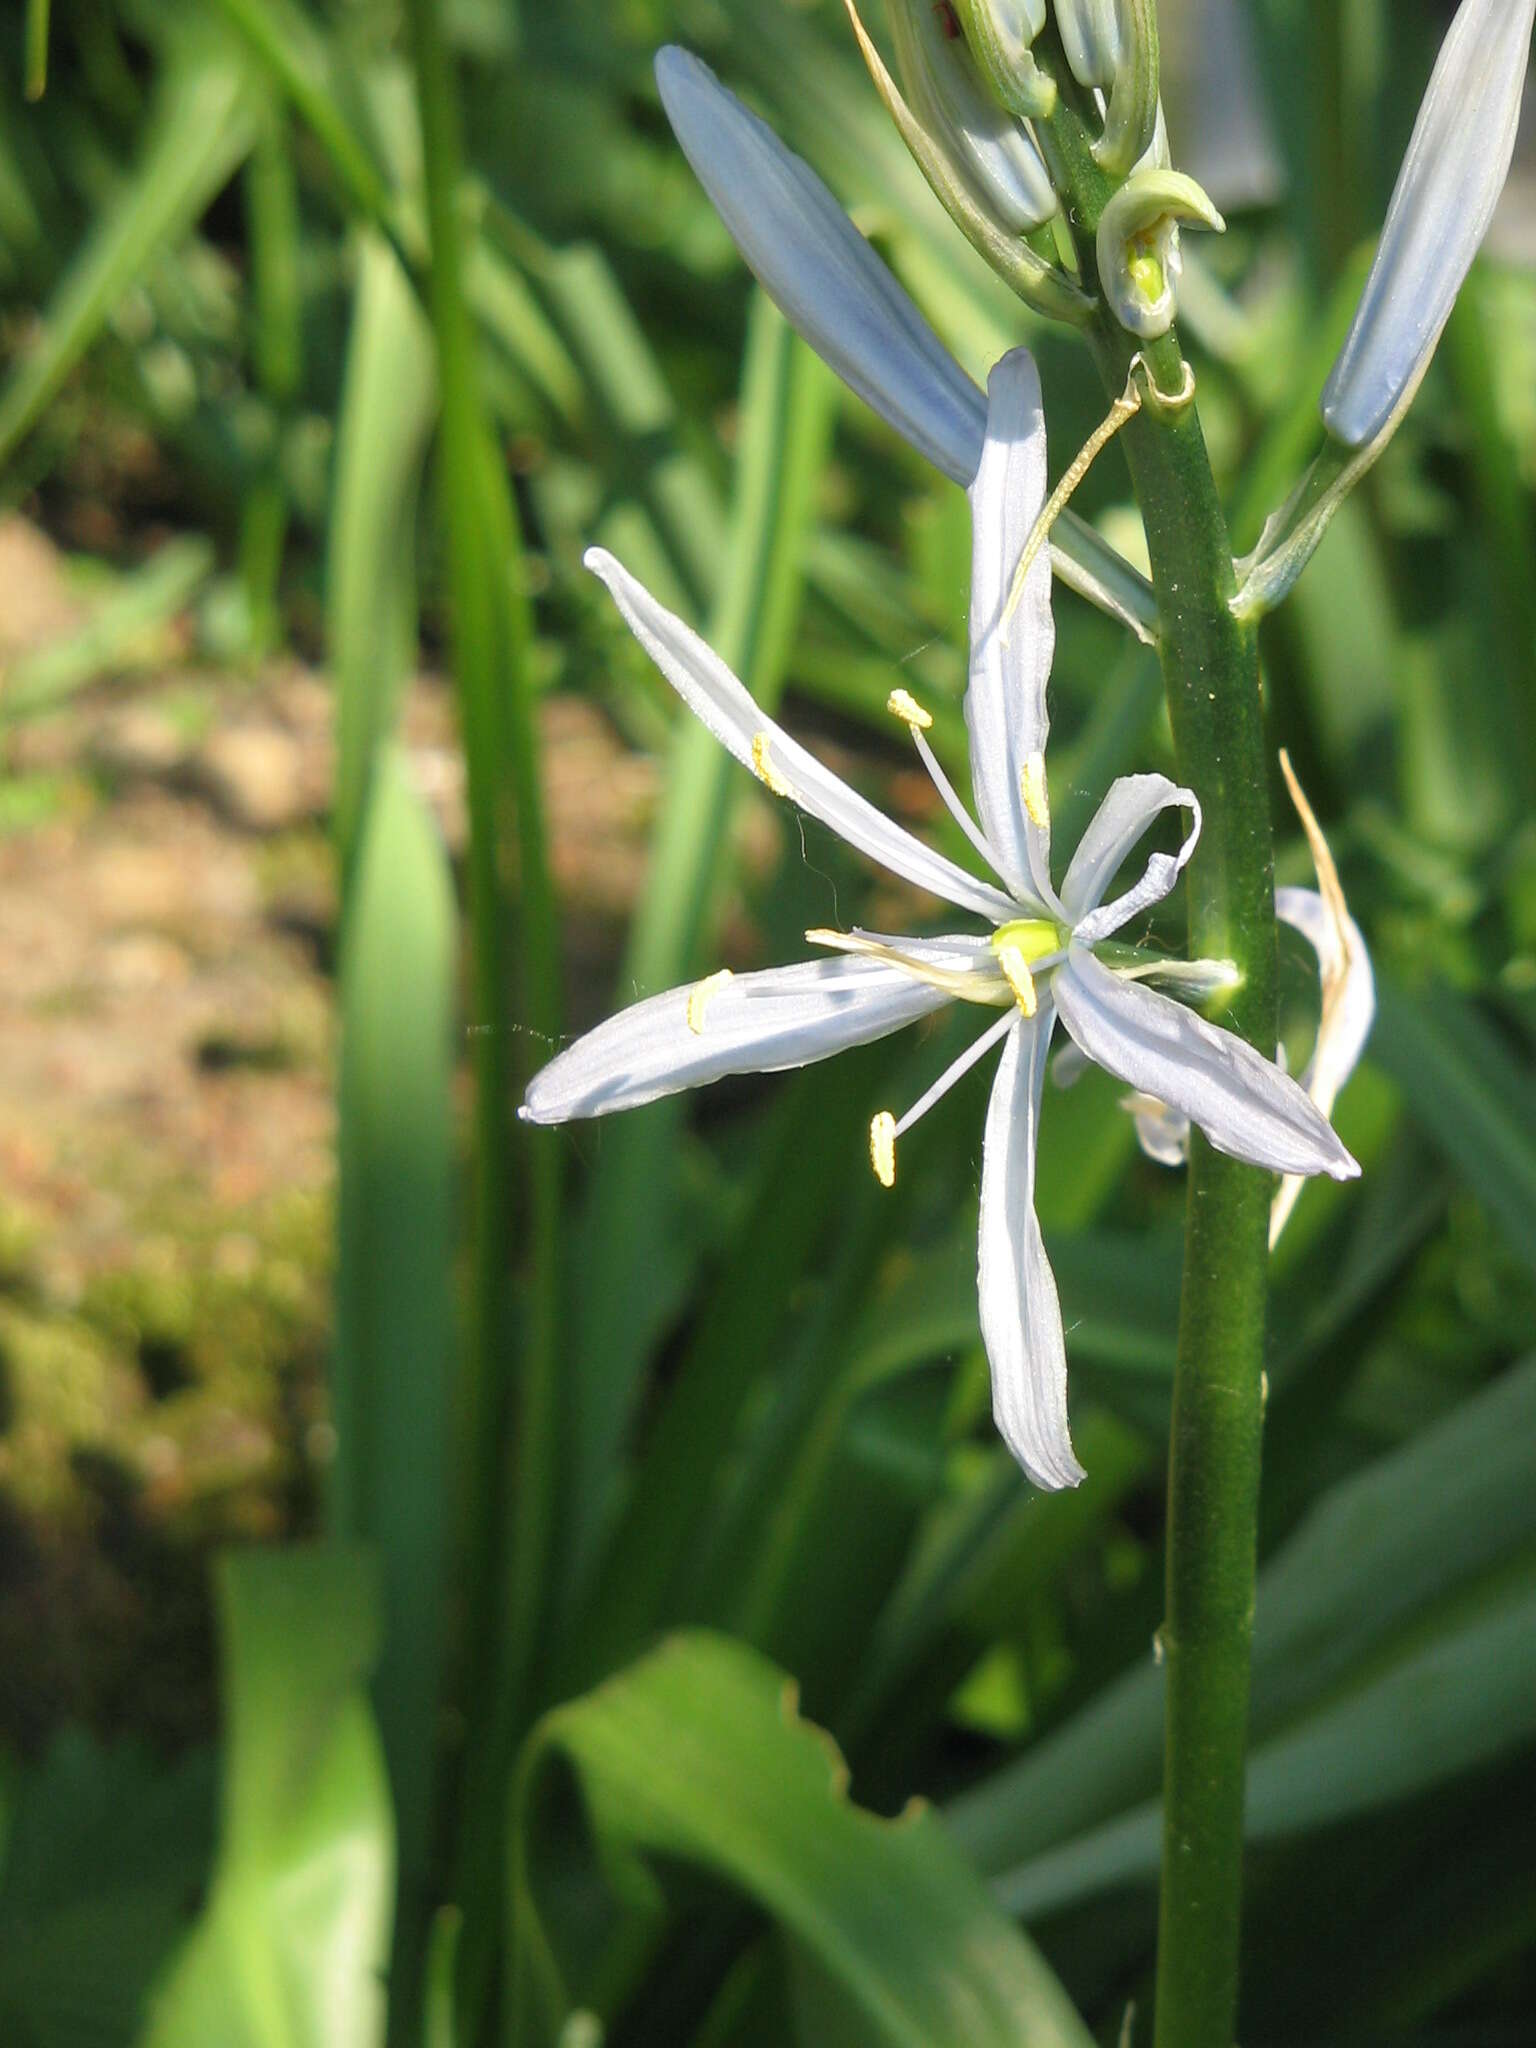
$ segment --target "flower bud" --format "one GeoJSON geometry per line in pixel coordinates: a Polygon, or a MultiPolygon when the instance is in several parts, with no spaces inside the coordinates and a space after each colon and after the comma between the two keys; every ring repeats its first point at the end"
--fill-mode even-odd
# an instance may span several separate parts
{"type": "Polygon", "coordinates": [[[890,0],[889,12],[898,67],[912,112],[952,161],[999,226],[1018,236],[1044,225],[1058,211],[1059,202],[1048,171],[1029,132],[988,94],[977,72],[957,17],[947,5],[933,6],[929,0],[890,0]]]}
{"type": "Polygon", "coordinates": [[[1322,416],[1331,434],[1351,448],[1364,447],[1380,437],[1412,395],[1426,368],[1458,292],[1491,220],[1511,163],[1528,61],[1536,0],[1463,0],[1437,60],[1397,181],[1376,257],[1348,337],[1323,392],[1322,416]]]}
{"type": "Polygon", "coordinates": [[[992,92],[1009,111],[1022,118],[1046,118],[1054,111],[1057,98],[1056,82],[1036,64],[1030,46],[1045,24],[1045,0],[955,0],[955,8],[971,51],[992,92]]]}
{"type": "Polygon", "coordinates": [[[1157,120],[1159,85],[1159,48],[1155,0],[1056,0],[1056,18],[1068,64],[1080,85],[1101,89],[1107,94],[1103,134],[1092,150],[1101,167],[1118,175],[1129,172],[1152,145],[1157,120]]]}
{"type": "Polygon", "coordinates": [[[1049,317],[1080,324],[1092,313],[1093,301],[1056,264],[1036,251],[1025,237],[1027,225],[1043,225],[1058,209],[1054,187],[1036,185],[1035,166],[1045,173],[1029,135],[986,99],[964,49],[943,48],[938,65],[933,42],[920,39],[924,14],[944,45],[951,41],[945,26],[919,0],[896,0],[890,11],[918,109],[908,104],[862,24],[855,0],[844,2],[869,73],[902,138],[938,199],[987,263],[1029,304],[1049,317]]]}
{"type": "Polygon", "coordinates": [[[1142,339],[1154,339],[1168,331],[1175,316],[1177,283],[1183,267],[1177,226],[1183,221],[1222,232],[1225,221],[1195,180],[1167,169],[1144,169],[1135,171],[1104,208],[1097,233],[1096,256],[1105,300],[1122,326],[1142,339]]]}

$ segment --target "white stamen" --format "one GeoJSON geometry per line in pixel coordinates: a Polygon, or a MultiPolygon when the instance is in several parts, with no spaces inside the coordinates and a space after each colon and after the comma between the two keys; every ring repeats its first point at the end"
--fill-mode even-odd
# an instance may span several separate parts
{"type": "Polygon", "coordinates": [[[954,788],[921,730],[912,727],[913,737],[919,754],[941,799],[971,844],[994,873],[1001,874],[998,858],[954,788]]]}
{"type": "Polygon", "coordinates": [[[1012,1000],[1007,982],[989,971],[987,954],[977,954],[978,966],[947,968],[903,952],[899,948],[857,932],[845,933],[826,928],[811,928],[804,933],[807,943],[834,951],[876,960],[899,968],[919,980],[959,999],[991,1006],[1008,1004],[1012,1000]]]}
{"type": "Polygon", "coordinates": [[[694,1036],[703,1036],[706,1011],[711,998],[734,979],[730,969],[722,969],[694,985],[687,996],[686,1019],[689,1030],[694,1036]]]}
{"type": "Polygon", "coordinates": [[[892,1140],[900,1138],[922,1118],[1005,1034],[1015,1021],[1011,1010],[993,1024],[957,1058],[893,1127],[892,1140]]]}

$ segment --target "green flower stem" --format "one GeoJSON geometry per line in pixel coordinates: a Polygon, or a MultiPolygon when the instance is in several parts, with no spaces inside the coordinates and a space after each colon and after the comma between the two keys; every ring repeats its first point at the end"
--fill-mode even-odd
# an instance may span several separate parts
{"type": "MultiPolygon", "coordinates": [[[[1263,1362],[1270,1177],[1214,1153],[1196,1132],[1191,1152],[1180,1334],[1170,1442],[1166,1620],[1160,1637],[1167,1683],[1163,1850],[1155,2037],[1157,2048],[1231,2048],[1236,2018],[1245,1765],[1263,1413],[1263,1362]]],[[[1276,1045],[1276,959],[1271,836],[1256,637],[1228,608],[1235,586],[1228,534],[1194,404],[1173,410],[1147,402],[1121,436],[1145,526],[1161,623],[1160,653],[1180,773],[1202,801],[1203,833],[1188,875],[1191,955],[1234,959],[1243,977],[1220,1019],[1270,1057],[1276,1045]]],[[[1081,120],[1066,92],[1049,131],[1055,170],[1074,198],[1072,222],[1090,283],[1094,232],[1110,187],[1092,160],[1081,120]]],[[[1123,392],[1137,344],[1104,312],[1090,338],[1107,394],[1123,392]]],[[[1143,350],[1159,390],[1177,394],[1186,374],[1177,338],[1171,333],[1143,350]]]]}

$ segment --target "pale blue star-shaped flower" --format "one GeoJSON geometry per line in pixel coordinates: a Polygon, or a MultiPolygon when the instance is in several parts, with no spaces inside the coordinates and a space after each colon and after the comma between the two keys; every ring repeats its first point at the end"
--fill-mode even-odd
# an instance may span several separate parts
{"type": "Polygon", "coordinates": [[[1302,1088],[1247,1044],[1145,984],[1154,973],[1193,990],[1211,986],[1208,966],[1150,961],[1104,943],[1172,889],[1199,836],[1196,797],[1159,774],[1124,777],[1112,785],[1055,889],[1045,774],[1046,690],[1054,647],[1049,563],[1038,554],[1009,613],[1014,571],[1046,498],[1046,448],[1037,369],[1021,348],[993,370],[983,450],[970,491],[973,521],[969,683],[965,703],[976,817],[970,815],[923,738],[927,715],[901,690],[892,695],[946,804],[996,879],[981,880],[886,817],[760,711],[743,685],[693,631],[659,605],[609,553],[587,555],[644,647],[691,710],[766,785],[889,871],[980,921],[982,929],[919,939],[837,931],[811,934],[833,957],[737,976],[725,973],[637,1002],[563,1051],[532,1080],[520,1115],[547,1125],[633,1107],[727,1075],[795,1068],[884,1036],[954,1000],[998,1013],[970,1047],[904,1116],[877,1115],[871,1129],[871,1163],[889,1184],[899,1138],[991,1049],[1003,1050],[985,1123],[979,1221],[979,1305],[999,1431],[1036,1484],[1059,1489],[1082,1479],[1068,1430],[1065,1345],[1058,1300],[1033,1204],[1037,1125],[1050,1042],[1057,1020],[1087,1057],[1138,1091],[1189,1117],[1220,1151],[1281,1174],[1354,1176],[1359,1168],[1302,1088]],[[1121,865],[1163,810],[1185,810],[1192,824],[1178,854],[1152,853],[1139,881],[1105,901],[1121,865]]]}

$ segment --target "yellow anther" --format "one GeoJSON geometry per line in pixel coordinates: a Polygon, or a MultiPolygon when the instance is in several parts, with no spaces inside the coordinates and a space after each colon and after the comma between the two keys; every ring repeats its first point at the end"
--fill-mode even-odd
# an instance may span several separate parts
{"type": "Polygon", "coordinates": [[[791,794],[790,786],[773,763],[769,751],[772,735],[764,729],[754,735],[751,745],[751,758],[753,770],[771,793],[780,798],[789,798],[791,794]]]}
{"type": "Polygon", "coordinates": [[[722,969],[692,986],[687,998],[686,1017],[689,1030],[696,1036],[701,1036],[704,1030],[706,1009],[713,997],[734,978],[730,969],[722,969]]]}
{"type": "Polygon", "coordinates": [[[1037,751],[1028,756],[1021,771],[1021,793],[1026,812],[1031,822],[1042,830],[1048,830],[1050,825],[1049,800],[1044,755],[1037,751]]]}
{"type": "Polygon", "coordinates": [[[1018,1006],[1026,1018],[1031,1018],[1037,1013],[1038,1001],[1033,977],[1022,947],[1009,943],[996,948],[999,966],[1018,1006]]]}
{"type": "Polygon", "coordinates": [[[889,1189],[895,1184],[895,1148],[896,1126],[894,1115],[887,1111],[881,1111],[871,1121],[869,1142],[871,1165],[876,1176],[882,1186],[889,1189]]]}
{"type": "Polygon", "coordinates": [[[932,727],[933,721],[931,714],[904,688],[897,688],[890,693],[887,704],[887,710],[915,731],[926,731],[932,727]]]}

